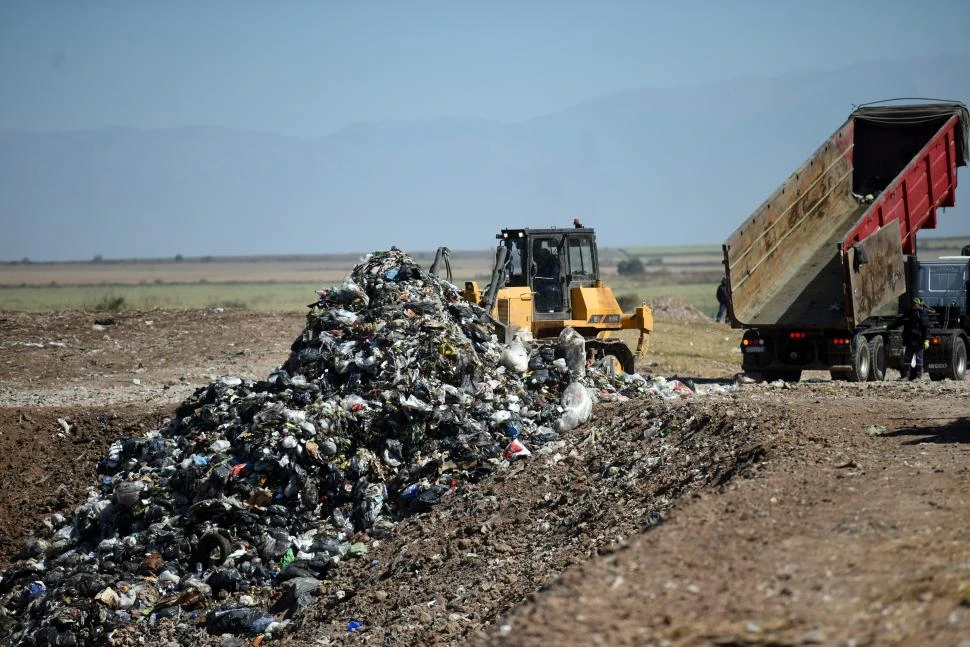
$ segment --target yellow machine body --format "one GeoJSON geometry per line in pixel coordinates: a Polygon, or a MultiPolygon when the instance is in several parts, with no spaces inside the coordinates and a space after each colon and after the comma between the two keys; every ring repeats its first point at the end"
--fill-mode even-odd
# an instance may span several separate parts
{"type": "Polygon", "coordinates": [[[599,277],[598,253],[592,228],[569,229],[518,229],[502,231],[491,282],[484,294],[475,281],[466,282],[463,293],[466,299],[489,309],[492,317],[506,328],[508,338],[517,331],[527,331],[536,339],[557,337],[566,326],[573,328],[587,339],[587,347],[591,354],[615,355],[625,371],[635,371],[635,362],[646,352],[654,321],[650,308],[643,304],[630,313],[624,314],[613,292],[599,277]],[[635,329],[640,333],[635,356],[621,340],[610,338],[612,332],[635,329]]]}

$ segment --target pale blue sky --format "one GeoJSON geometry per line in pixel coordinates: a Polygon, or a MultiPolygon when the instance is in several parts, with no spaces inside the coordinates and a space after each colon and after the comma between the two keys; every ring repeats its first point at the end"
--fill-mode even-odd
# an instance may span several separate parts
{"type": "Polygon", "coordinates": [[[696,84],[748,76],[774,76],[797,70],[835,68],[875,59],[904,59],[970,51],[970,1],[958,0],[823,2],[818,0],[631,2],[367,2],[314,2],[182,1],[154,2],[2,1],[0,8],[0,128],[18,130],[73,130],[109,126],[156,127],[212,125],[304,136],[328,134],[354,122],[392,119],[477,118],[510,122],[554,112],[584,100],[630,88],[696,84]]]}
{"type": "MultiPolygon", "coordinates": [[[[853,103],[915,94],[970,101],[970,0],[718,0],[565,2],[539,1],[394,1],[0,0],[0,259],[66,259],[366,251],[395,245],[414,251],[445,244],[455,249],[486,248],[498,227],[569,223],[576,214],[595,226],[603,246],[722,242],[788,174],[848,116],[853,103]]],[[[963,168],[957,206],[942,217],[938,235],[970,232],[970,183],[963,168]]]]}

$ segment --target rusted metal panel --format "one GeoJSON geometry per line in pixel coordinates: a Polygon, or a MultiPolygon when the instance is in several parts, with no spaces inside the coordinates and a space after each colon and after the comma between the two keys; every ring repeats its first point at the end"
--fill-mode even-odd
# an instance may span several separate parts
{"type": "Polygon", "coordinates": [[[889,223],[867,238],[847,249],[843,256],[845,263],[843,270],[849,291],[847,298],[849,327],[854,326],[876,313],[879,309],[895,300],[905,292],[905,260],[901,242],[900,223],[894,220],[889,223]]]}
{"type": "MultiPolygon", "coordinates": [[[[733,320],[740,325],[774,325],[794,315],[785,315],[806,290],[818,289],[815,279],[820,272],[831,273],[831,261],[838,253],[837,245],[859,217],[859,205],[852,197],[852,164],[853,124],[850,119],[837,131],[763,203],[724,245],[725,261],[730,287],[733,320]]],[[[834,294],[835,302],[841,303],[841,291],[834,294]]]]}

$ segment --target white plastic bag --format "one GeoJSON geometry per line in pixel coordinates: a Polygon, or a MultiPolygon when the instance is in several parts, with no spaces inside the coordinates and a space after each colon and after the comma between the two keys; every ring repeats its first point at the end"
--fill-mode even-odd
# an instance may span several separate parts
{"type": "Polygon", "coordinates": [[[572,429],[586,422],[590,417],[592,409],[592,399],[584,386],[577,382],[572,382],[564,391],[561,398],[561,403],[565,411],[555,424],[556,431],[561,433],[572,429]]]}
{"type": "Polygon", "coordinates": [[[559,336],[559,344],[564,353],[567,365],[570,371],[574,376],[579,377],[585,376],[585,364],[586,356],[585,341],[583,337],[574,329],[570,327],[565,327],[559,336]]]}
{"type": "Polygon", "coordinates": [[[515,337],[509,346],[505,347],[501,353],[500,360],[501,364],[510,370],[520,374],[524,373],[528,370],[529,356],[528,350],[523,342],[520,338],[515,337]]]}

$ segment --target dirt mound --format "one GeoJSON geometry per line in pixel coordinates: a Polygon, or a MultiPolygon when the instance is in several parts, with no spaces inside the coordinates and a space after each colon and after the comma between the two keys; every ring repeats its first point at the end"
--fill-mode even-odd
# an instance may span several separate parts
{"type": "Polygon", "coordinates": [[[662,296],[647,301],[655,317],[678,321],[688,321],[695,322],[710,321],[713,319],[694,306],[678,299],[668,296],[662,296]]]}
{"type": "Polygon", "coordinates": [[[81,409],[63,407],[37,408],[0,408],[0,491],[3,495],[0,499],[0,565],[6,566],[11,558],[20,550],[26,537],[41,530],[39,522],[52,512],[70,510],[83,500],[87,489],[98,481],[94,466],[113,441],[125,435],[139,435],[159,424],[169,407],[156,408],[134,405],[81,409]]]}

